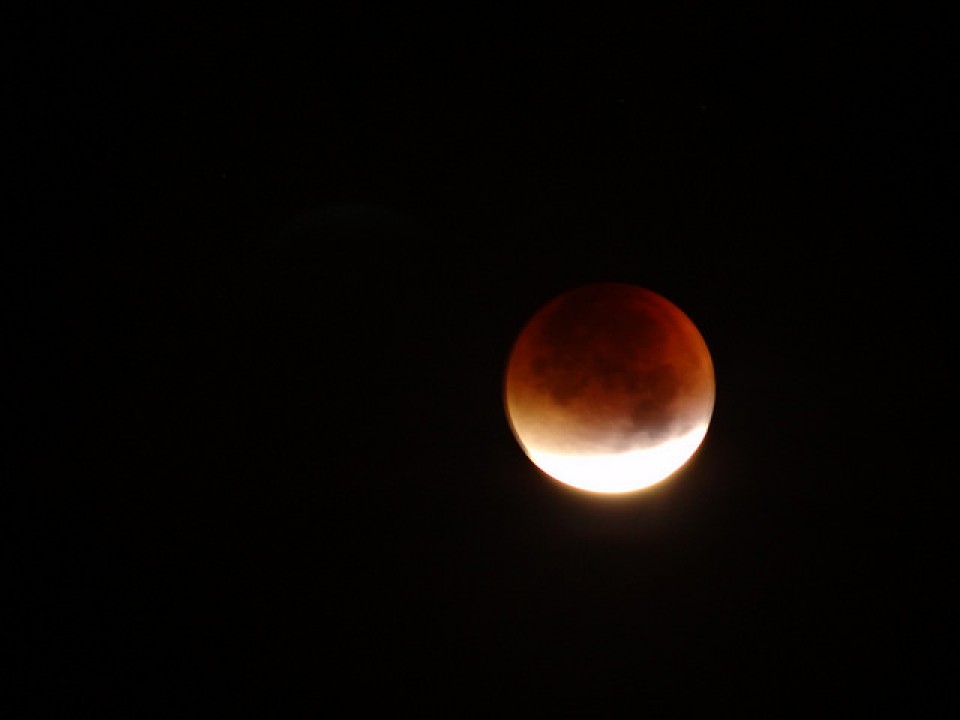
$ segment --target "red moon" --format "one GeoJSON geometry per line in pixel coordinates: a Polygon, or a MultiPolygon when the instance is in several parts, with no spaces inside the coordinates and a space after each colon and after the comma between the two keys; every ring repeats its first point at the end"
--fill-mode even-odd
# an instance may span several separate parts
{"type": "Polygon", "coordinates": [[[618,493],[646,488],[673,474],[695,453],[704,438],[713,412],[715,393],[714,367],[706,343],[692,321],[674,304],[650,290],[622,283],[599,283],[564,292],[540,309],[520,332],[508,360],[505,381],[505,409],[514,434],[531,461],[549,476],[574,487],[595,492],[618,493]]]}

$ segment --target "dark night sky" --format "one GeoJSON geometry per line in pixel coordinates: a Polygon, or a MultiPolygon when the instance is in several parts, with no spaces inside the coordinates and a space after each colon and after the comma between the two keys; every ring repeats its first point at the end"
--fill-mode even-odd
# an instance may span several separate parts
{"type": "Polygon", "coordinates": [[[8,72],[12,188],[4,232],[4,411],[5,559],[14,580],[4,624],[31,707],[70,716],[263,706],[278,715],[315,715],[336,700],[497,705],[518,694],[535,704],[683,702],[713,693],[770,698],[787,707],[814,691],[829,690],[864,704],[897,701],[947,714],[958,705],[952,672],[937,659],[956,642],[945,596],[957,546],[949,512],[952,472],[936,439],[947,397],[946,259],[955,219],[946,188],[956,162],[955,86],[942,19],[840,9],[802,14],[686,4],[645,15],[524,13],[507,6],[426,14],[324,9],[268,15],[248,4],[225,14],[182,8],[17,19],[8,72]],[[597,498],[565,489],[536,472],[510,435],[501,404],[503,364],[515,335],[536,308],[564,289],[593,281],[628,281],[663,293],[696,321],[713,353],[719,396],[710,432],[692,464],[665,486],[627,498],[597,498]]]}

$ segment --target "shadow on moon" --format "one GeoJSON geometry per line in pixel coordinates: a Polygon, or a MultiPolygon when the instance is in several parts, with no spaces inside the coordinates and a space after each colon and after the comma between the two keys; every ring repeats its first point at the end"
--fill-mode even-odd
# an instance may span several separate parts
{"type": "Polygon", "coordinates": [[[705,342],[693,323],[673,304],[650,290],[619,283],[605,283],[581,287],[560,295],[538,311],[519,334],[507,364],[505,402],[512,429],[524,450],[539,467],[558,479],[574,465],[583,466],[583,458],[607,458],[589,473],[613,473],[611,458],[630,454],[631,461],[617,460],[618,487],[630,488],[630,473],[649,482],[651,467],[668,476],[695,452],[703,438],[712,412],[715,393],[713,367],[705,342]],[[567,471],[547,460],[553,471],[544,467],[543,458],[565,458],[567,471]],[[673,447],[667,462],[662,447],[673,447]]]}

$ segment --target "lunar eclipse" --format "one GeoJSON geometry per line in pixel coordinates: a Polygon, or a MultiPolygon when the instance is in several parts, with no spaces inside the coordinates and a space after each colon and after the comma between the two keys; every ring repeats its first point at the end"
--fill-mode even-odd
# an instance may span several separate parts
{"type": "Polygon", "coordinates": [[[623,493],[650,487],[673,474],[697,451],[706,433],[714,407],[715,385],[713,364],[706,343],[694,323],[674,304],[650,290],[622,283],[601,283],[580,287],[559,295],[536,312],[517,337],[507,363],[504,394],[505,409],[515,437],[531,461],[545,473],[563,483],[584,490],[603,493],[623,493]]]}

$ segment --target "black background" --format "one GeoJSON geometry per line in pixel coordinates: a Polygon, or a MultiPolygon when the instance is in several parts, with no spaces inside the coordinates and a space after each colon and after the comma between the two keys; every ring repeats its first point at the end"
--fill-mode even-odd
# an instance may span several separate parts
{"type": "Polygon", "coordinates": [[[287,14],[244,4],[222,13],[182,7],[16,17],[7,73],[9,183],[5,246],[5,501],[10,610],[4,621],[19,671],[4,682],[34,710],[75,716],[260,707],[278,715],[318,715],[338,700],[406,706],[505,702],[649,710],[653,698],[766,697],[785,707],[824,689],[859,703],[956,710],[948,653],[954,626],[945,596],[956,550],[950,507],[949,442],[940,441],[949,392],[949,245],[954,236],[948,179],[956,162],[951,36],[942,18],[840,6],[824,12],[687,4],[641,11],[522,11],[510,6],[389,10],[329,4],[287,14]],[[633,496],[603,499],[566,489],[537,472],[513,440],[502,410],[502,370],[514,336],[537,308],[565,288],[608,279],[646,286],[676,302],[700,327],[716,362],[718,401],[700,454],[669,483],[633,496]]]}

